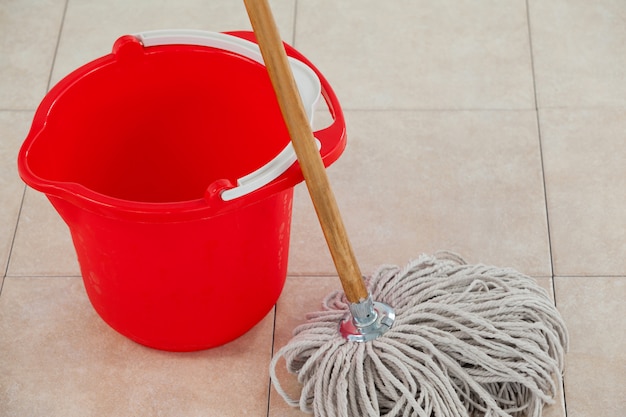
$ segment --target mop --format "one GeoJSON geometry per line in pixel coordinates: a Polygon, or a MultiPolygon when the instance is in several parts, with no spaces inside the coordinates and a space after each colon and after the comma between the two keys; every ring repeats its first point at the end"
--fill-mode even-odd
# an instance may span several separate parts
{"type": "Polygon", "coordinates": [[[320,417],[403,416],[436,417],[478,416],[495,417],[541,417],[543,405],[553,403],[561,382],[568,337],[564,323],[547,293],[532,279],[512,269],[481,265],[469,265],[456,255],[443,252],[432,256],[422,255],[402,268],[390,265],[383,266],[366,280],[360,272],[294,82],[277,28],[266,0],[244,0],[255,33],[302,171],[344,291],[332,293],[323,301],[322,310],[308,315],[306,322],[295,329],[293,339],[275,354],[270,364],[270,376],[276,390],[289,404],[320,417]],[[302,387],[299,399],[292,399],[279,384],[276,369],[281,358],[285,360],[288,371],[295,374],[302,387]]]}

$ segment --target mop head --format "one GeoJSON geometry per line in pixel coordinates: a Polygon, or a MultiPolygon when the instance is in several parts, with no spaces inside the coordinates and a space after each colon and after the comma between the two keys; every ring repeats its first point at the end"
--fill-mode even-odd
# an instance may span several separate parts
{"type": "Polygon", "coordinates": [[[546,291],[532,279],[514,270],[481,265],[466,265],[463,260],[452,254],[439,254],[435,256],[422,256],[401,269],[395,266],[383,266],[367,281],[373,300],[388,304],[395,309],[396,319],[391,329],[376,340],[364,343],[347,341],[338,332],[339,323],[349,312],[348,302],[339,291],[324,299],[323,310],[307,315],[307,322],[294,329],[294,338],[273,357],[270,372],[274,386],[289,404],[320,417],[401,416],[438,417],[504,417],[541,417],[543,405],[553,403],[562,377],[564,355],[568,339],[564,323],[546,291]],[[285,359],[288,371],[296,374],[303,387],[299,399],[291,399],[278,382],[276,367],[281,358],[285,359]]]}

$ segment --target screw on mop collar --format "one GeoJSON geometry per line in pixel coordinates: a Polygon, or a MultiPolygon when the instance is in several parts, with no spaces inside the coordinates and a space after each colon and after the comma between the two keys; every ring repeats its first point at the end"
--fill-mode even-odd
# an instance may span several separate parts
{"type": "Polygon", "coordinates": [[[340,323],[340,333],[346,340],[356,342],[366,342],[374,340],[384,334],[392,327],[396,317],[394,309],[389,305],[379,302],[374,302],[369,294],[367,298],[357,303],[351,303],[349,307],[351,314],[340,323]]]}

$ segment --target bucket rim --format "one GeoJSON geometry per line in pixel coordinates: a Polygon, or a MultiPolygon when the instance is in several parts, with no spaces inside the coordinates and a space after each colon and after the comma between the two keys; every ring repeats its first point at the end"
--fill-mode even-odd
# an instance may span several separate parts
{"type": "MultiPolygon", "coordinates": [[[[126,34],[116,41],[113,52],[83,65],[66,76],[54,86],[42,100],[35,114],[31,128],[18,154],[18,171],[24,182],[32,188],[44,193],[50,198],[58,198],[69,202],[83,209],[110,217],[133,220],[176,221],[210,217],[248,205],[291,187],[304,180],[297,162],[287,169],[282,175],[260,188],[234,200],[224,201],[220,196],[223,191],[237,187],[230,180],[218,180],[208,186],[204,196],[198,199],[172,202],[145,202],[121,199],[98,192],[76,182],[52,181],[38,176],[29,166],[28,155],[31,148],[45,129],[49,115],[57,100],[76,82],[93,72],[110,65],[115,65],[118,60],[114,50],[122,42],[140,42],[136,36],[126,34]]],[[[315,132],[315,136],[321,143],[321,154],[324,165],[328,166],[338,159],[346,145],[346,133],[344,116],[336,96],[328,82],[318,69],[306,58],[291,46],[284,44],[288,55],[310,68],[320,81],[321,93],[333,119],[331,125],[315,132]]],[[[220,32],[226,36],[230,36],[256,44],[255,35],[250,31],[220,32]]],[[[146,46],[140,44],[143,49],[177,47],[176,45],[146,46]]],[[[205,31],[191,31],[195,33],[200,33],[205,31]]]]}

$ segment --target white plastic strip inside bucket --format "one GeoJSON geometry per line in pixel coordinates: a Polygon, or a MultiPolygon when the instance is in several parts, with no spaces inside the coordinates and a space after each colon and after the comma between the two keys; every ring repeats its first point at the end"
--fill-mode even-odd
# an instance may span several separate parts
{"type": "MultiPolygon", "coordinates": [[[[238,37],[222,33],[196,30],[158,30],[139,33],[134,35],[146,47],[165,45],[197,45],[211,47],[239,54],[265,65],[258,45],[254,43],[238,37]]],[[[264,186],[280,176],[297,160],[291,141],[277,156],[262,167],[238,179],[236,187],[223,191],[220,197],[225,201],[229,201],[245,195],[264,186]]],[[[298,60],[289,57],[289,61],[309,120],[312,126],[315,107],[321,95],[321,84],[318,77],[309,67],[298,60]]],[[[320,141],[316,139],[318,150],[322,148],[320,141]]]]}

